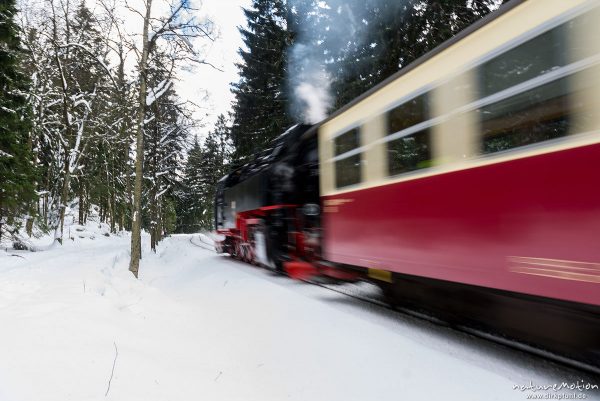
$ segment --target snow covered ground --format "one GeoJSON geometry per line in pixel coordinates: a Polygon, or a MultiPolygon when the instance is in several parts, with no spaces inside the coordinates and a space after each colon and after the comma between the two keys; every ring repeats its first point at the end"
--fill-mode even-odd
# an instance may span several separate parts
{"type": "MultiPolygon", "coordinates": [[[[515,390],[515,386],[584,382],[600,385],[600,380],[506,348],[349,298],[337,293],[282,277],[213,253],[200,236],[174,235],[160,244],[157,255],[145,250],[138,281],[128,271],[129,236],[104,236],[102,230],[88,226],[76,231],[75,239],[41,252],[0,251],[0,400],[146,400],[274,401],[291,400],[524,400],[530,395],[559,394],[552,391],[515,390]]],[[[561,394],[585,394],[588,399],[600,399],[600,391],[568,391],[561,394]]]]}

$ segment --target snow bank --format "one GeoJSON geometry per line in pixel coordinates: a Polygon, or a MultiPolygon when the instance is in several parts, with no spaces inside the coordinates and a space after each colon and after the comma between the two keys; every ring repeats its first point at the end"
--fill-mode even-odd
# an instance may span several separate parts
{"type": "Polygon", "coordinates": [[[76,239],[41,253],[0,251],[0,400],[131,400],[279,401],[284,400],[441,400],[526,399],[523,393],[513,390],[513,385],[536,381],[568,379],[552,370],[539,372],[539,364],[525,359],[522,367],[503,360],[504,348],[495,346],[474,346],[472,337],[461,335],[445,336],[433,325],[369,310],[338,294],[301,283],[219,256],[197,244],[211,242],[208,236],[175,235],[160,243],[157,255],[145,249],[138,281],[128,271],[129,236],[104,236],[98,225],[89,225],[78,231],[76,239]]]}

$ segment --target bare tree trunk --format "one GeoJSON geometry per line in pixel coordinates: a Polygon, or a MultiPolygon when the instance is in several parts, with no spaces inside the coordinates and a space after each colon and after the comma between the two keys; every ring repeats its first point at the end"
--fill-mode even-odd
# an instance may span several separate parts
{"type": "Polygon", "coordinates": [[[155,200],[156,193],[155,192],[154,185],[153,188],[150,192],[150,199],[152,199],[150,207],[150,215],[151,221],[150,225],[151,241],[151,250],[156,253],[157,233],[156,201],[155,200]]]}
{"type": "Polygon", "coordinates": [[[162,234],[163,229],[162,224],[162,209],[161,205],[162,201],[158,200],[157,199],[156,214],[156,240],[158,244],[163,239],[162,234]]]}
{"type": "MultiPolygon", "coordinates": [[[[28,205],[28,215],[26,223],[26,231],[29,237],[31,237],[33,228],[34,218],[36,214],[39,203],[39,201],[30,201],[28,205]]],[[[34,155],[33,148],[33,134],[30,133],[28,136],[28,149],[31,155],[34,155]]],[[[32,157],[31,163],[35,163],[35,161],[32,157]]],[[[37,181],[36,184],[37,187],[37,181]]]]}
{"type": "Polygon", "coordinates": [[[79,188],[79,224],[82,225],[84,224],[85,209],[85,205],[84,192],[83,184],[81,181],[79,188]]]}
{"type": "Polygon", "coordinates": [[[44,226],[47,227],[48,223],[48,207],[49,195],[47,194],[44,195],[43,210],[43,216],[44,226]]]}
{"type": "Polygon", "coordinates": [[[116,187],[115,173],[116,174],[114,166],[115,165],[114,154],[111,158],[111,175],[110,179],[111,187],[109,198],[111,212],[110,221],[110,232],[115,233],[116,222],[118,214],[116,204],[116,196],[115,194],[117,190],[116,187]]]}
{"type": "Polygon", "coordinates": [[[60,206],[60,237],[55,236],[55,240],[58,240],[61,244],[63,243],[64,225],[66,206],[67,201],[69,192],[70,180],[71,177],[70,172],[70,156],[67,154],[64,167],[65,173],[63,180],[63,184],[61,192],[60,206]]]}
{"type": "Polygon", "coordinates": [[[153,227],[150,232],[151,238],[151,249],[155,254],[156,252],[156,229],[157,228],[153,227]]]}
{"type": "Polygon", "coordinates": [[[34,222],[34,218],[33,215],[34,211],[33,207],[30,207],[29,210],[29,215],[26,222],[26,231],[28,236],[31,237],[32,235],[33,226],[34,222]]]}
{"type": "MultiPolygon", "coordinates": [[[[133,199],[133,193],[131,175],[131,170],[129,170],[129,162],[127,162],[126,167],[127,174],[126,177],[126,183],[127,197],[129,208],[130,215],[129,216],[126,223],[126,230],[133,230],[132,226],[132,222],[134,211],[134,202],[130,201],[133,199]]],[[[127,148],[126,152],[128,157],[129,150],[127,148]]]]}
{"type": "Polygon", "coordinates": [[[149,49],[149,41],[148,36],[151,13],[151,8],[152,0],[147,0],[146,5],[146,12],[144,20],[143,35],[143,46],[141,59],[139,67],[140,71],[139,102],[137,114],[136,153],[135,174],[133,212],[131,244],[131,257],[129,269],[138,279],[139,267],[139,261],[141,258],[141,201],[142,189],[143,167],[143,135],[146,100],[146,77],[147,64],[149,49]]]}
{"type": "Polygon", "coordinates": [[[115,195],[114,192],[111,196],[111,215],[110,224],[111,228],[110,229],[111,233],[115,233],[116,231],[116,223],[117,217],[116,204],[115,195]]]}

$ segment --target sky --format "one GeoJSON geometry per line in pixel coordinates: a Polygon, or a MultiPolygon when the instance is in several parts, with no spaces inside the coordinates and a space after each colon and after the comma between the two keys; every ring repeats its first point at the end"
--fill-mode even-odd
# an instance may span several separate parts
{"type": "Polygon", "coordinates": [[[222,113],[228,113],[231,109],[231,103],[234,97],[230,91],[230,83],[238,81],[238,71],[235,64],[239,60],[238,49],[244,45],[237,28],[239,26],[245,26],[245,18],[242,11],[242,7],[250,8],[251,0],[204,0],[202,9],[198,12],[202,15],[208,15],[215,23],[220,33],[219,38],[211,47],[207,59],[210,63],[224,71],[219,71],[209,66],[205,65],[198,67],[192,72],[183,72],[180,81],[176,85],[176,90],[183,98],[193,101],[201,106],[208,106],[199,112],[197,116],[205,116],[206,128],[197,133],[202,137],[211,130],[218,115],[222,113]],[[208,91],[209,98],[207,104],[201,101],[205,90],[208,91]]]}

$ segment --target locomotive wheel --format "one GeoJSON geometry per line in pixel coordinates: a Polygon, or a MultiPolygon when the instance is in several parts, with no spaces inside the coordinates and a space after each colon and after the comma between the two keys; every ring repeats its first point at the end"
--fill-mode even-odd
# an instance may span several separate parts
{"type": "Polygon", "coordinates": [[[239,243],[236,241],[232,247],[233,252],[232,255],[234,259],[240,260],[240,250],[239,243]]]}
{"type": "Polygon", "coordinates": [[[245,244],[243,245],[242,246],[242,259],[244,262],[249,263],[250,259],[249,254],[249,250],[247,245],[245,244]]]}

